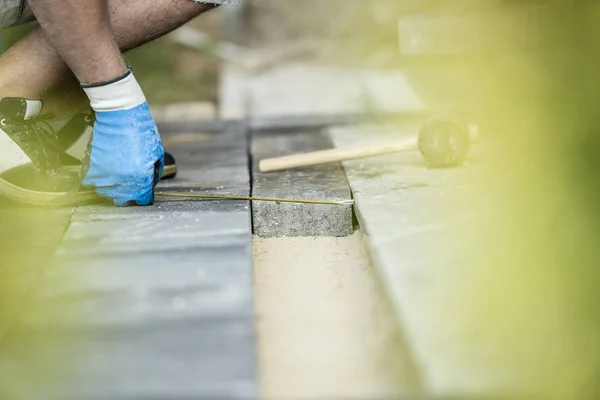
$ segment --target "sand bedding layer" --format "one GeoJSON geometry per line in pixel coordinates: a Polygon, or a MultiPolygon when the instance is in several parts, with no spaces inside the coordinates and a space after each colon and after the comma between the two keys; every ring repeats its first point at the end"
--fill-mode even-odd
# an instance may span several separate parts
{"type": "Polygon", "coordinates": [[[400,332],[375,278],[360,232],[345,238],[254,238],[255,278],[255,306],[257,322],[259,369],[262,398],[269,400],[347,398],[387,399],[415,393],[418,386],[416,377],[400,332]]]}

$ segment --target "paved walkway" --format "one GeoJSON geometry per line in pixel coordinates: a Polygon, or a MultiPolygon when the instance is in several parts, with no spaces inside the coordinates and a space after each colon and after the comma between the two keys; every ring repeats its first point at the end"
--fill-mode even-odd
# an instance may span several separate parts
{"type": "MultiPolygon", "coordinates": [[[[3,296],[1,320],[3,331],[0,356],[0,389],[2,398],[67,399],[253,399],[257,393],[252,291],[251,213],[248,201],[201,201],[159,197],[155,206],[146,208],[117,208],[109,206],[88,206],[75,209],[49,210],[26,209],[3,203],[0,213],[4,226],[12,227],[2,232],[1,292],[3,296]]],[[[166,146],[177,155],[180,170],[178,179],[160,184],[160,190],[176,193],[203,192],[249,196],[250,190],[246,131],[235,123],[224,130],[193,135],[165,135],[166,146]]]]}
{"type": "MultiPolygon", "coordinates": [[[[396,313],[398,323],[406,336],[413,363],[417,365],[423,392],[429,395],[468,394],[480,395],[509,387],[515,377],[500,374],[497,367],[501,355],[489,335],[483,338],[474,322],[465,318],[463,289],[476,294],[476,280],[469,278],[477,272],[470,243],[478,243],[485,235],[476,236],[478,232],[485,232],[490,204],[482,204],[479,194],[482,166],[476,166],[478,150],[472,149],[468,162],[461,168],[435,170],[428,168],[418,151],[343,163],[344,178],[355,201],[353,209],[370,250],[378,276],[396,313]]],[[[457,97],[451,86],[463,81],[457,78],[470,70],[451,70],[437,72],[439,68],[391,71],[343,70],[313,65],[292,64],[279,66],[261,75],[245,74],[232,67],[225,70],[221,87],[221,115],[247,118],[254,125],[264,125],[259,121],[277,116],[317,118],[322,115],[379,112],[397,113],[396,124],[388,129],[357,123],[322,131],[335,147],[350,147],[366,144],[388,143],[418,134],[420,127],[411,116],[422,113],[433,114],[440,104],[454,104],[439,98],[441,94],[457,97]],[[411,117],[400,122],[400,116],[411,117]],[[456,73],[455,80],[447,77],[456,73]]],[[[311,168],[281,173],[280,181],[295,176],[312,179],[311,168]]],[[[311,184],[291,184],[298,192],[309,191],[311,184]]],[[[458,109],[473,111],[466,96],[458,109]]],[[[292,146],[297,140],[288,134],[285,145],[292,146]]],[[[278,150],[285,153],[285,146],[277,144],[278,150]]]]}

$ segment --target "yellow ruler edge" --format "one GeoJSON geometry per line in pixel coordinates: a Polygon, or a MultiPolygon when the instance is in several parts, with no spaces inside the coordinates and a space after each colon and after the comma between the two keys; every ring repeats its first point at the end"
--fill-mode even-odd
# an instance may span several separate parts
{"type": "Polygon", "coordinates": [[[156,192],[155,196],[167,197],[190,198],[212,199],[241,200],[274,202],[283,203],[317,204],[324,205],[354,205],[354,200],[330,201],[311,200],[299,199],[270,198],[262,197],[236,196],[205,194],[198,194],[192,193],[188,194],[178,193],[172,193],[156,192]]]}

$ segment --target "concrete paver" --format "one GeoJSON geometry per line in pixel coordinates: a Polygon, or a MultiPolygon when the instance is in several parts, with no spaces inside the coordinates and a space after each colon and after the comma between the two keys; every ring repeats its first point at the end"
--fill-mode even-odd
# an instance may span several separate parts
{"type": "MultiPolygon", "coordinates": [[[[262,173],[258,170],[258,162],[264,158],[331,148],[332,144],[328,138],[319,132],[306,132],[264,133],[254,132],[251,149],[253,160],[253,195],[257,197],[318,200],[325,201],[342,201],[351,199],[350,189],[343,172],[339,164],[316,166],[276,172],[262,173]]],[[[292,237],[313,236],[347,236],[353,232],[353,217],[351,205],[319,205],[254,201],[252,206],[254,230],[255,234],[264,237],[275,237],[288,236],[292,237]]]]}
{"type": "MultiPolygon", "coordinates": [[[[344,168],[356,202],[355,212],[369,244],[374,263],[413,351],[416,365],[420,366],[424,388],[428,394],[438,396],[453,394],[478,396],[500,392],[510,387],[513,377],[510,371],[498,370],[499,350],[491,336],[477,330],[465,309],[461,293],[472,293],[478,266],[471,261],[477,232],[484,231],[493,211],[491,203],[482,204],[476,190],[482,168],[473,167],[477,154],[475,148],[464,166],[451,169],[429,169],[419,151],[345,162],[344,168]]],[[[418,132],[419,126],[397,126],[390,129],[372,127],[334,128],[330,133],[337,146],[344,146],[398,140],[418,132]]]]}
{"type": "Polygon", "coordinates": [[[277,65],[266,73],[253,75],[230,65],[225,67],[221,75],[220,92],[220,118],[242,118],[289,117],[308,115],[317,115],[321,116],[370,112],[410,112],[426,110],[425,105],[413,88],[410,81],[405,78],[403,71],[369,70],[354,70],[316,65],[308,63],[291,63],[277,65]]]}
{"type": "MultiPolygon", "coordinates": [[[[32,358],[13,359],[6,375],[18,378],[21,372],[35,367],[38,376],[46,378],[43,395],[35,394],[37,399],[251,399],[257,396],[252,289],[251,215],[249,201],[214,201],[159,197],[154,207],[117,208],[109,206],[80,207],[74,213],[69,227],[52,263],[46,268],[26,311],[20,314],[20,326],[15,333],[37,350],[32,358]],[[48,382],[58,364],[63,368],[60,376],[48,382]]],[[[197,190],[248,196],[250,191],[246,134],[238,128],[227,131],[187,137],[183,142],[175,142],[168,148],[179,161],[179,179],[162,183],[157,190],[175,193],[186,193],[197,190]]],[[[7,357],[17,355],[22,343],[17,341],[5,351],[7,357]]],[[[13,391],[32,394],[32,390],[13,383],[13,391]]]]}

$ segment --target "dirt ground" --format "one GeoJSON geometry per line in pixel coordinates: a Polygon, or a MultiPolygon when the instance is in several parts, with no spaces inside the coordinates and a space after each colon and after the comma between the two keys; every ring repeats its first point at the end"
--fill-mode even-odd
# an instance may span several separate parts
{"type": "Polygon", "coordinates": [[[255,274],[255,309],[257,321],[260,385],[262,398],[276,400],[342,398],[367,398],[374,399],[395,398],[416,393],[417,382],[399,330],[390,316],[391,311],[384,300],[370,264],[360,232],[345,238],[254,238],[255,274]]]}

